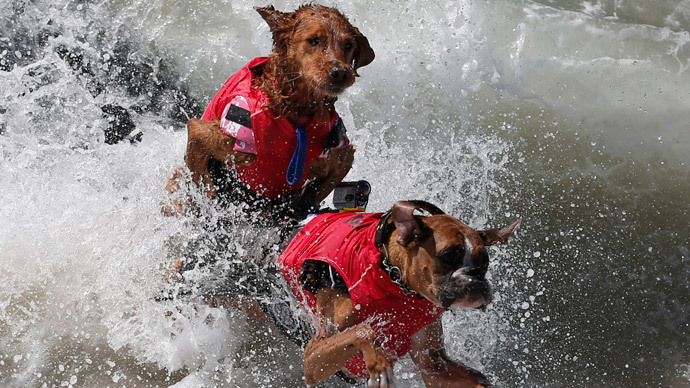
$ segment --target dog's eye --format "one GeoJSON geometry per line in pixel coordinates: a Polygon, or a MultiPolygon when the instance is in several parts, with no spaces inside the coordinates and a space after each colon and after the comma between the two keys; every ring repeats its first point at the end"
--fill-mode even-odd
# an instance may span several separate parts
{"type": "Polygon", "coordinates": [[[312,46],[317,46],[319,45],[321,41],[320,38],[316,37],[312,37],[314,38],[309,38],[308,41],[312,46]]]}
{"type": "Polygon", "coordinates": [[[350,51],[354,46],[353,42],[351,41],[347,41],[345,44],[345,49],[346,51],[350,51]]]}
{"type": "Polygon", "coordinates": [[[489,265],[489,256],[487,250],[483,248],[479,250],[478,255],[479,263],[479,267],[483,269],[483,270],[487,270],[489,265]]]}
{"type": "Polygon", "coordinates": [[[464,247],[456,246],[445,250],[439,253],[437,257],[443,264],[451,268],[455,268],[462,264],[462,261],[464,257],[464,247]]]}

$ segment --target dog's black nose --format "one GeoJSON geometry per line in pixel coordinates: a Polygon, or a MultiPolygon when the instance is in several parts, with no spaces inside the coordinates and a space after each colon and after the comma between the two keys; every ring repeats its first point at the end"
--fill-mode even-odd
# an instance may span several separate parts
{"type": "Polygon", "coordinates": [[[330,72],[329,74],[331,78],[334,83],[342,83],[346,82],[349,76],[349,72],[345,68],[338,66],[333,66],[330,68],[330,72]]]}
{"type": "Polygon", "coordinates": [[[485,275],[485,272],[479,267],[465,267],[467,268],[463,268],[463,274],[479,279],[483,279],[485,275]]]}

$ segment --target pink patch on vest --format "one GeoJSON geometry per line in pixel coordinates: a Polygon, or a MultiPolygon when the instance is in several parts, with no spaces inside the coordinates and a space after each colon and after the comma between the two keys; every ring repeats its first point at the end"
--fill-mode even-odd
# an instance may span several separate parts
{"type": "Polygon", "coordinates": [[[247,99],[243,96],[235,96],[229,104],[224,109],[220,123],[221,129],[224,133],[236,139],[236,140],[233,150],[248,153],[256,154],[257,152],[253,130],[240,124],[225,119],[228,111],[231,105],[234,105],[244,109],[249,110],[247,99]]]}

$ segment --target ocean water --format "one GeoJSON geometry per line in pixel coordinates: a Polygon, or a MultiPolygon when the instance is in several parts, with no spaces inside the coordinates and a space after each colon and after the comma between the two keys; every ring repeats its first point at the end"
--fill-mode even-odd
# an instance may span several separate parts
{"type": "MultiPolygon", "coordinates": [[[[490,275],[497,294],[487,312],[459,311],[444,315],[447,349],[454,358],[482,371],[501,387],[690,387],[690,0],[396,1],[337,1],[337,5],[368,38],[377,56],[336,104],[358,152],[349,179],[368,179],[373,186],[369,211],[385,211],[399,199],[427,199],[476,228],[499,227],[519,218],[524,222],[508,244],[491,248],[490,275]]],[[[269,30],[253,8],[267,3],[200,0],[195,2],[0,0],[0,217],[0,387],[300,387],[301,351],[280,337],[270,325],[258,323],[234,311],[211,307],[195,300],[156,302],[162,277],[170,259],[167,244],[172,236],[198,236],[193,220],[163,217],[159,212],[167,176],[183,162],[186,117],[194,117],[225,80],[251,58],[271,51],[269,30]],[[109,125],[100,108],[107,104],[125,107],[143,137],[140,143],[105,144],[103,132],[109,125]]],[[[405,359],[395,367],[400,387],[423,387],[413,363],[405,359]]],[[[294,10],[300,2],[276,1],[278,10],[294,10]]],[[[333,379],[323,386],[341,386],[333,379]]]]}

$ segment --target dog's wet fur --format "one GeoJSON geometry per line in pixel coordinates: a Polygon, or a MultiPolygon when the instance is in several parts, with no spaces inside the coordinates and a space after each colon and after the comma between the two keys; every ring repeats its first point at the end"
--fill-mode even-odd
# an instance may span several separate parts
{"type": "Polygon", "coordinates": [[[274,47],[269,60],[264,66],[264,73],[255,79],[255,84],[270,97],[272,110],[277,114],[286,118],[294,124],[302,117],[310,116],[326,120],[338,95],[353,84],[357,75],[357,69],[370,63],[375,57],[367,39],[356,27],[352,26],[347,18],[336,9],[317,5],[300,6],[296,11],[287,13],[276,11],[272,6],[256,9],[269,25],[273,38],[274,47]]]}

